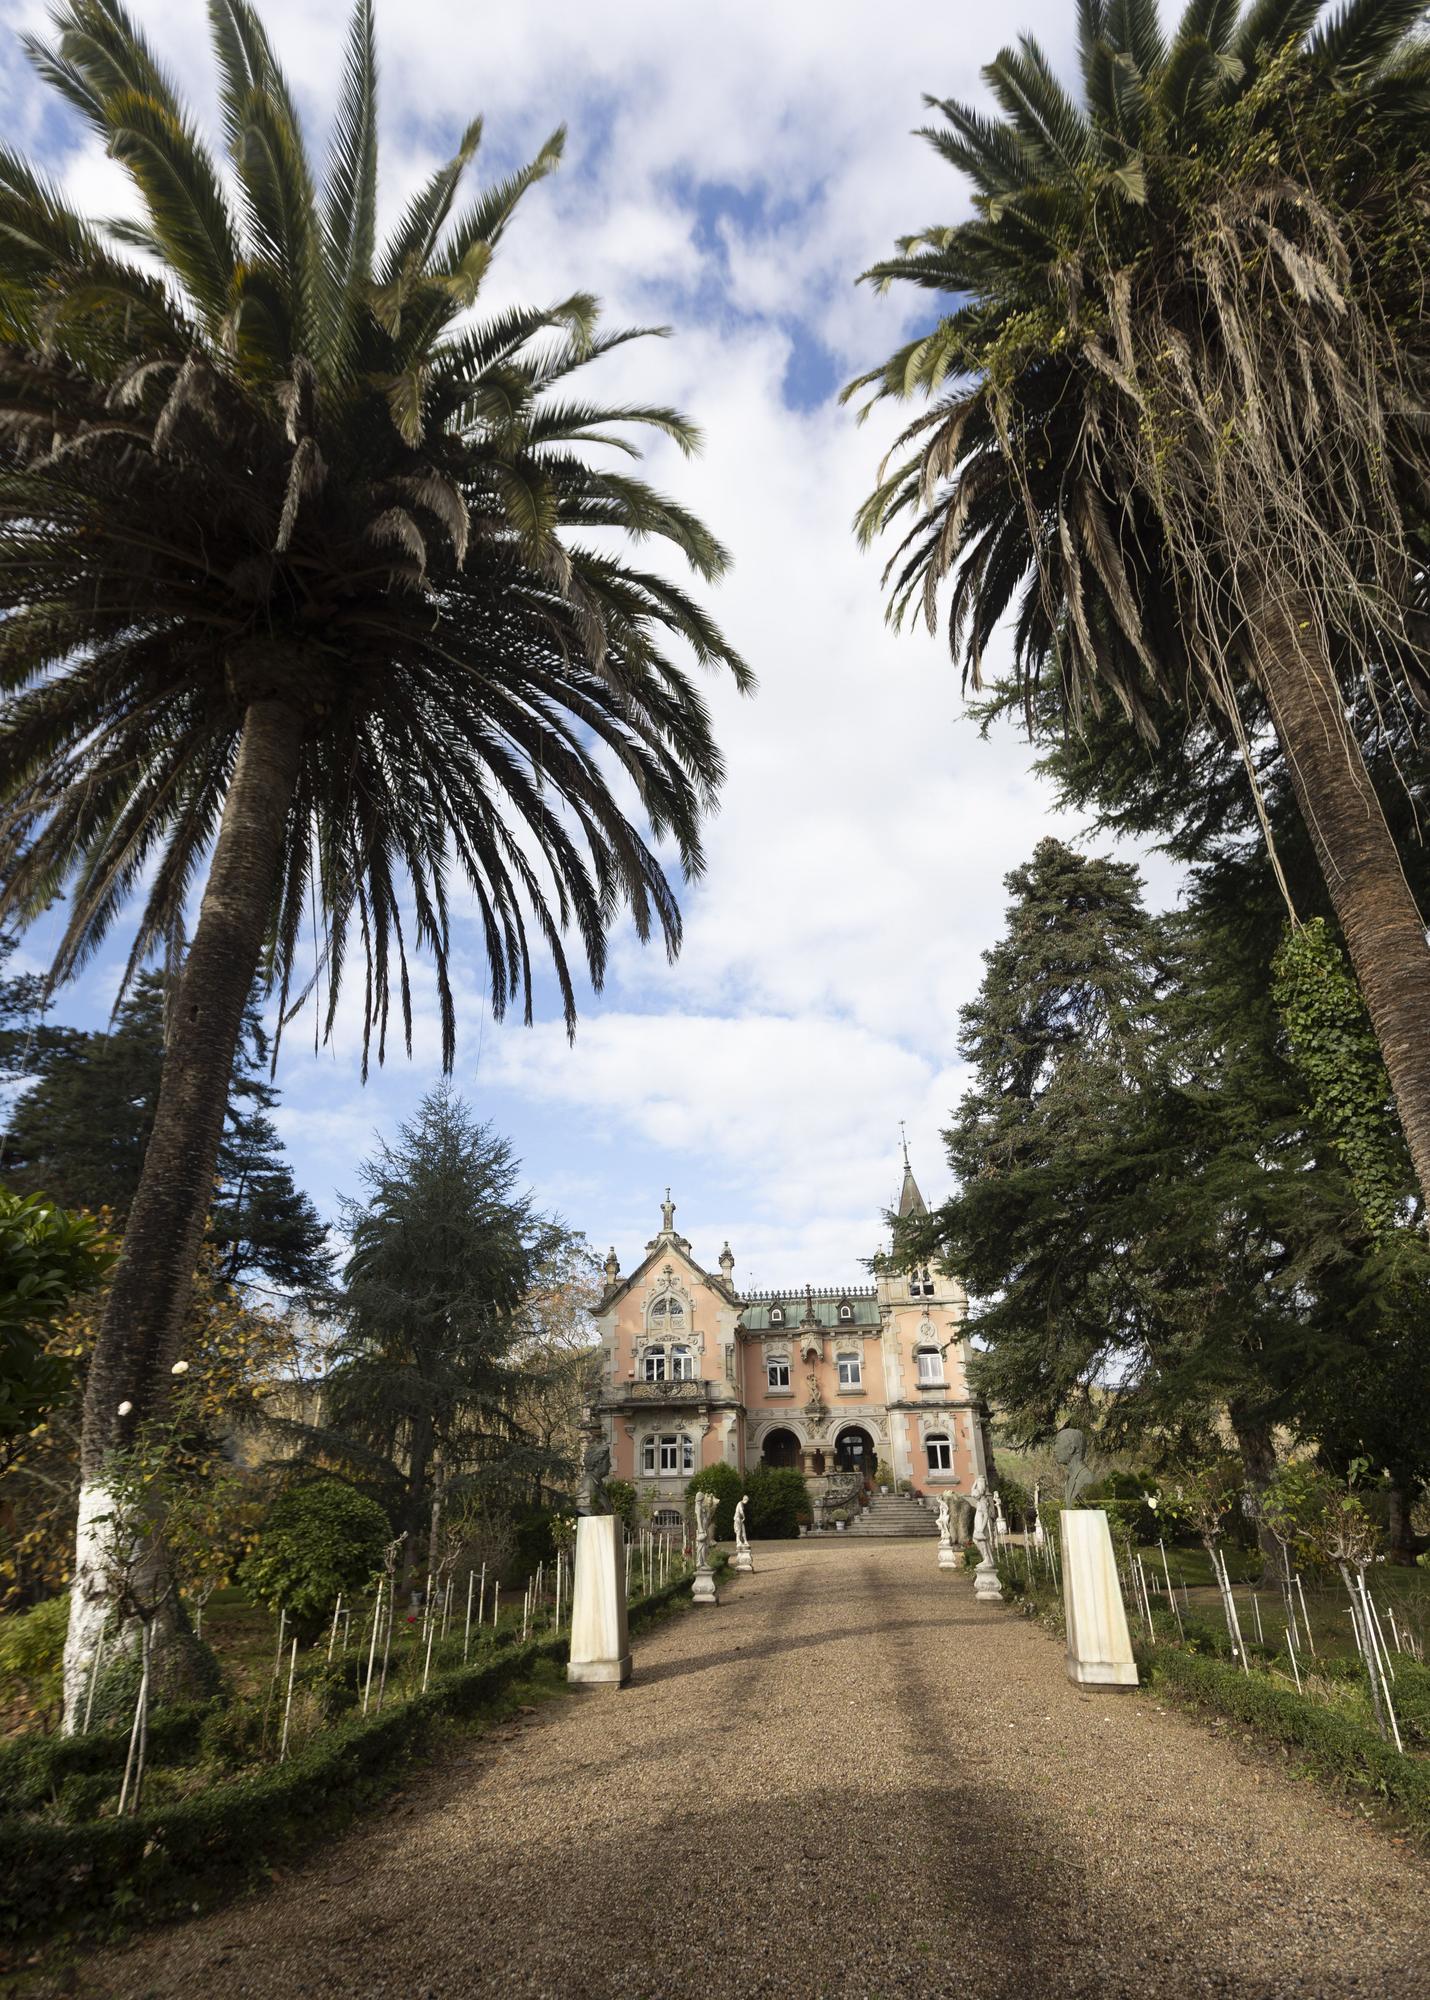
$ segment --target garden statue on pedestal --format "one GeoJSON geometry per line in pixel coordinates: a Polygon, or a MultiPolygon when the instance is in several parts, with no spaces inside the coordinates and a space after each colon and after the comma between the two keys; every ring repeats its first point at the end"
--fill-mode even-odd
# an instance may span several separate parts
{"type": "Polygon", "coordinates": [[[953,1543],[952,1509],[949,1495],[945,1492],[940,1494],[936,1513],[939,1541],[937,1563],[940,1570],[954,1570],[957,1566],[953,1543]]]}
{"type": "Polygon", "coordinates": [[[605,1482],[611,1471],[611,1453],[609,1445],[601,1436],[595,1436],[588,1442],[584,1456],[583,1470],[578,1495],[578,1513],[585,1515],[605,1514],[610,1511],[605,1482]]]}
{"type": "Polygon", "coordinates": [[[696,1573],[692,1591],[692,1602],[699,1604],[713,1604],[718,1602],[710,1559],[710,1544],[712,1536],[713,1520],[718,1504],[715,1494],[702,1492],[696,1495],[694,1506],[694,1536],[696,1573]]]}
{"type": "Polygon", "coordinates": [[[736,1549],[733,1566],[738,1573],[752,1573],[754,1566],[748,1539],[746,1521],[749,1495],[742,1495],[734,1510],[733,1524],[736,1549]]]}
{"type": "Polygon", "coordinates": [[[972,1539],[980,1554],[980,1561],[975,1572],[975,1597],[984,1601],[999,1601],[1002,1597],[1002,1589],[997,1573],[995,1549],[995,1523],[994,1502],[986,1476],[979,1474],[970,1492],[975,1507],[972,1539]]]}
{"type": "Polygon", "coordinates": [[[1058,1432],[1054,1441],[1054,1456],[1056,1463],[1064,1468],[1064,1505],[1068,1508],[1078,1508],[1086,1505],[1085,1496],[1095,1482],[1085,1462],[1086,1442],[1083,1431],[1074,1427],[1066,1427],[1058,1432]]]}

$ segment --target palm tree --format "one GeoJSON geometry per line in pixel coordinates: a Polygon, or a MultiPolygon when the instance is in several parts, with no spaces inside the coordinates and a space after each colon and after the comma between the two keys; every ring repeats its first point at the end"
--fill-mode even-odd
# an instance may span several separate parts
{"type": "Polygon", "coordinates": [[[695,448],[696,432],[673,409],[591,401],[573,377],[640,329],[602,333],[589,295],[474,318],[470,311],[518,200],[559,162],[560,131],[519,171],[459,201],[481,132],[477,121],[379,244],[375,41],[371,0],[357,0],[327,167],[316,180],[288,85],[248,0],[209,0],[228,159],[223,171],[119,0],[61,0],[51,43],[28,42],[30,59],[126,168],[142,206],[139,223],[90,223],[16,153],[0,150],[0,666],[8,696],[0,736],[7,813],[0,842],[0,916],[27,920],[73,889],[54,972],[63,979],[138,905],[130,970],[157,949],[179,968],[157,1115],[87,1390],[78,1553],[67,1665],[71,1707],[105,1607],[93,1522],[106,1511],[105,1468],[162,1409],[212,1185],[232,1052],[256,969],[287,1015],[315,987],[331,1031],[353,949],[360,959],[364,1057],[384,1054],[393,1003],[411,1046],[410,952],[432,962],[448,1067],[457,1029],[449,928],[453,890],[465,888],[480,916],[495,1014],[518,1000],[531,1020],[531,946],[545,944],[573,1024],[574,990],[562,937],[573,925],[594,983],[619,912],[678,949],[679,910],[651,840],[669,839],[687,877],[701,868],[700,827],[723,775],[707,709],[679,655],[750,685],[747,669],[691,594],[630,554],[636,539],[668,543],[700,579],[716,579],[727,559],[700,521],[610,460],[637,457],[632,425],[695,448]],[[185,914],[207,866],[196,923],[186,943],[185,914]]]}
{"type": "Polygon", "coordinates": [[[948,643],[977,686],[984,653],[1006,613],[1028,714],[1052,690],[1068,719],[1111,698],[1147,741],[1169,709],[1213,710],[1239,739],[1252,779],[1256,733],[1273,729],[1374,1023],[1422,1189],[1430,1188],[1430,949],[1349,716],[1355,699],[1422,715],[1430,690],[1430,521],[1425,504],[1430,358],[1424,275],[1430,264],[1430,51],[1423,0],[1349,0],[1324,21],[1319,0],[1190,0],[1167,38],[1154,0],[1077,0],[1082,101],[1070,95],[1031,39],[1005,51],[983,72],[1002,116],[931,98],[937,121],[922,135],[972,183],[972,218],[909,238],[865,276],[953,295],[941,319],[845,392],[931,401],[904,433],[857,522],[866,540],[897,522],[905,530],[886,573],[893,622],[921,610],[933,630],[946,579],[948,643]]]}

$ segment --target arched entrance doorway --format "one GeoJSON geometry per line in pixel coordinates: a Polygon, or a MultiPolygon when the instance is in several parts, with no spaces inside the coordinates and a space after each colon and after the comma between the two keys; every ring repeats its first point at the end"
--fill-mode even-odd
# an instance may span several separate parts
{"type": "Polygon", "coordinates": [[[840,1432],[835,1442],[835,1464],[840,1471],[860,1473],[866,1481],[873,1478],[877,1455],[873,1439],[867,1431],[858,1426],[849,1426],[840,1432]]]}
{"type": "Polygon", "coordinates": [[[798,1468],[801,1460],[801,1449],[798,1438],[789,1429],[774,1429],[765,1436],[762,1451],[762,1464],[772,1468],[798,1468]]]}

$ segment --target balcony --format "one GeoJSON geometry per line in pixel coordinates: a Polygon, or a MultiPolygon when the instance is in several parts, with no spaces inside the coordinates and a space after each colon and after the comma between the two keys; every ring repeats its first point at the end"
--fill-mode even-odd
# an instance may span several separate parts
{"type": "Polygon", "coordinates": [[[706,1379],[626,1380],[604,1384],[597,1402],[598,1408],[615,1409],[646,1405],[666,1406],[692,1404],[737,1405],[740,1400],[736,1385],[723,1378],[706,1379]]]}

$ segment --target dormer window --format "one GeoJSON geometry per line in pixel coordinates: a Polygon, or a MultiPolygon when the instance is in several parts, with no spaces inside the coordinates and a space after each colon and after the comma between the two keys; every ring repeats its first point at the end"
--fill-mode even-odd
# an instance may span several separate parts
{"type": "Polygon", "coordinates": [[[841,1303],[838,1309],[838,1317],[841,1323],[853,1322],[853,1307],[847,1303],[841,1303]]]}
{"type": "Polygon", "coordinates": [[[785,1317],[782,1307],[775,1306],[770,1309],[769,1318],[771,1326],[782,1326],[785,1322],[785,1317]]]}

